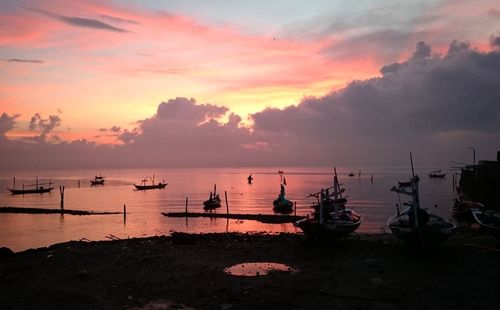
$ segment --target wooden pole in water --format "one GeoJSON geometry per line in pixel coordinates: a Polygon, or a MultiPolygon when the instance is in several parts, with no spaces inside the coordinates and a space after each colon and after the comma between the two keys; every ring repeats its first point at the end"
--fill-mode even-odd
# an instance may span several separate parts
{"type": "Polygon", "coordinates": [[[78,180],[78,188],[80,188],[80,180],[78,180]]]}
{"type": "Polygon", "coordinates": [[[124,217],[126,217],[126,206],[124,203],[123,210],[124,217]]]}
{"type": "Polygon", "coordinates": [[[294,202],[294,216],[296,216],[297,204],[298,203],[294,202]]]}
{"type": "Polygon", "coordinates": [[[65,187],[63,186],[59,186],[61,200],[60,202],[60,206],[61,210],[64,210],[64,195],[65,187]]]}
{"type": "Polygon", "coordinates": [[[38,191],[38,176],[36,176],[36,188],[38,191]]]}
{"type": "Polygon", "coordinates": [[[15,177],[13,177],[13,188],[15,188],[15,177]]]}
{"type": "Polygon", "coordinates": [[[187,216],[188,210],[188,197],[186,197],[185,204],[185,212],[187,216]]]}
{"type": "Polygon", "coordinates": [[[228,201],[227,196],[227,191],[225,191],[225,200],[227,212],[228,215],[229,213],[228,201]]]}

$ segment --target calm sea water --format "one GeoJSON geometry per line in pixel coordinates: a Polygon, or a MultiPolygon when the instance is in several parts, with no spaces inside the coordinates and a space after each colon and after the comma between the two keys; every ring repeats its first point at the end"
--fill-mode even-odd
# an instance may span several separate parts
{"type": "MultiPolygon", "coordinates": [[[[162,235],[177,231],[198,233],[203,232],[301,232],[291,224],[265,224],[254,221],[199,218],[170,218],[163,216],[161,212],[185,211],[185,197],[189,198],[189,212],[203,212],[202,201],[206,200],[215,183],[222,198],[227,190],[230,213],[272,214],[272,202],[280,191],[280,177],[276,171],[280,169],[285,171],[287,198],[297,203],[297,216],[310,213],[313,200],[306,195],[332,185],[333,169],[329,168],[276,168],[176,169],[157,169],[153,170],[133,169],[83,170],[0,170],[0,206],[51,208],[59,208],[60,198],[58,186],[65,186],[65,208],[94,211],[123,211],[123,205],[128,206],[126,219],[121,215],[102,215],[84,216],[58,215],[0,214],[0,246],[6,246],[16,251],[45,246],[61,242],[86,238],[90,240],[106,240],[109,235],[123,238],[162,235]],[[56,187],[50,194],[14,196],[5,188],[11,187],[14,175],[18,187],[23,183],[33,183],[36,175],[41,181],[51,179],[56,187]],[[169,185],[163,190],[135,191],[132,184],[155,173],[157,182],[164,179],[169,185]],[[90,187],[89,182],[98,173],[106,177],[106,185],[90,187]],[[246,178],[252,172],[254,179],[253,184],[249,185],[246,178]]],[[[337,168],[339,179],[345,188],[349,206],[362,215],[364,220],[358,231],[375,233],[383,231],[387,219],[395,213],[395,205],[398,201],[397,195],[389,190],[397,181],[408,180],[412,174],[408,167],[398,168],[362,168],[359,178],[359,168],[337,168]],[[352,170],[356,177],[347,177],[352,170]],[[373,184],[370,178],[373,173],[373,184]]],[[[421,176],[420,189],[422,206],[443,217],[449,218],[448,210],[453,197],[452,174],[443,179],[429,179],[426,174],[432,168],[422,168],[415,171],[421,176]]],[[[217,212],[226,212],[224,204],[217,212]]]]}

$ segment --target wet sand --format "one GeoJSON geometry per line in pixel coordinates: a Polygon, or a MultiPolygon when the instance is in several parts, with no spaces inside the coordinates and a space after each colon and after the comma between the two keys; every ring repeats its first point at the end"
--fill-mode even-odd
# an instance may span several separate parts
{"type": "Polygon", "coordinates": [[[286,234],[272,235],[250,234],[214,234],[196,235],[178,234],[172,237],[157,237],[111,241],[89,242],[68,242],[41,249],[30,250],[0,257],[0,304],[3,309],[273,309],[497,309],[500,284],[500,249],[493,237],[463,230],[452,236],[441,248],[419,252],[411,251],[390,234],[355,234],[346,239],[322,245],[307,243],[302,235],[286,234]],[[251,277],[232,276],[223,272],[224,268],[246,262],[271,262],[282,263],[298,270],[294,273],[278,272],[251,277]]]}

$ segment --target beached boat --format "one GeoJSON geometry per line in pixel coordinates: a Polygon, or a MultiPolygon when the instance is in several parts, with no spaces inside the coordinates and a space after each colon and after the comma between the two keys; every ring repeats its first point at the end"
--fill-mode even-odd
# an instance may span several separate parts
{"type": "Polygon", "coordinates": [[[214,184],[214,189],[213,194],[211,191],[210,194],[209,199],[203,202],[203,208],[206,210],[211,210],[222,207],[221,206],[221,200],[219,196],[216,192],[216,184],[214,184]]]}
{"type": "Polygon", "coordinates": [[[399,194],[409,195],[413,199],[409,202],[403,204],[409,207],[401,212],[397,203],[397,214],[388,220],[387,225],[391,230],[393,234],[410,246],[421,247],[430,247],[435,246],[448,238],[456,229],[455,225],[436,215],[430,213],[420,207],[418,186],[419,178],[414,173],[412,158],[410,153],[412,172],[412,184],[410,189],[403,187],[392,187],[391,190],[399,194]]]}
{"type": "Polygon", "coordinates": [[[312,216],[298,221],[294,223],[295,226],[300,228],[307,236],[313,239],[327,239],[344,237],[358,229],[362,221],[362,217],[351,209],[345,208],[345,204],[340,210],[336,210],[332,212],[326,212],[322,202],[326,200],[326,191],[322,189],[320,193],[319,201],[320,201],[318,210],[315,210],[312,216]]]}
{"type": "MultiPolygon", "coordinates": [[[[341,188],[338,179],[337,175],[336,168],[334,168],[333,186],[328,188],[324,189],[324,193],[322,203],[323,208],[323,212],[327,213],[331,213],[331,212],[343,210],[347,201],[347,198],[341,195],[345,192],[345,188],[341,188]]],[[[314,193],[310,194],[307,198],[311,197],[315,197],[318,199],[317,203],[310,206],[317,212],[319,211],[321,191],[314,193]]]]}
{"type": "Polygon", "coordinates": [[[484,205],[482,203],[476,202],[461,198],[456,198],[450,208],[450,212],[453,217],[458,220],[469,220],[473,219],[473,216],[472,211],[476,209],[480,210],[484,209],[484,205]]]}
{"type": "Polygon", "coordinates": [[[444,178],[446,175],[446,173],[442,173],[441,170],[433,170],[435,171],[431,171],[428,175],[429,177],[434,178],[444,178]]]}
{"type": "Polygon", "coordinates": [[[277,198],[273,201],[273,210],[274,212],[287,214],[293,212],[293,202],[285,198],[285,192],[286,180],[283,176],[283,172],[281,171],[279,172],[281,181],[280,182],[280,193],[277,198]]]}
{"type": "Polygon", "coordinates": [[[98,176],[96,175],[93,180],[89,180],[91,186],[102,185],[104,185],[105,179],[104,181],[104,177],[100,175],[98,176]]]}
{"type": "Polygon", "coordinates": [[[494,236],[496,239],[500,241],[500,211],[494,210],[476,209],[472,209],[471,212],[476,222],[480,225],[482,230],[494,236]]]}
{"type": "Polygon", "coordinates": [[[13,195],[36,194],[49,193],[50,191],[54,189],[54,187],[52,187],[52,181],[41,183],[38,181],[38,177],[36,177],[36,181],[35,184],[28,184],[26,185],[23,183],[21,188],[16,188],[15,182],[15,178],[13,178],[13,187],[11,188],[7,188],[11,193],[13,195]]]}
{"type": "Polygon", "coordinates": [[[147,184],[148,180],[148,178],[147,177],[142,180],[140,185],[134,184],[133,184],[137,191],[138,190],[143,190],[160,189],[164,189],[168,184],[169,183],[165,183],[165,181],[155,184],[155,176],[154,174],[152,178],[149,179],[151,180],[151,184],[147,184]]]}

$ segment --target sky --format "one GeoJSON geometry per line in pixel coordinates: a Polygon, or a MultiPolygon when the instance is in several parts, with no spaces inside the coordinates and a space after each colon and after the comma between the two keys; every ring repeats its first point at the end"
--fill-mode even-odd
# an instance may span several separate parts
{"type": "Polygon", "coordinates": [[[406,163],[409,152],[413,152],[423,165],[448,165],[453,161],[470,161],[472,146],[482,159],[494,159],[500,146],[500,4],[496,1],[287,1],[283,0],[261,1],[122,1],[0,0],[0,151],[3,155],[0,168],[159,167],[286,165],[388,165],[406,163]]]}

